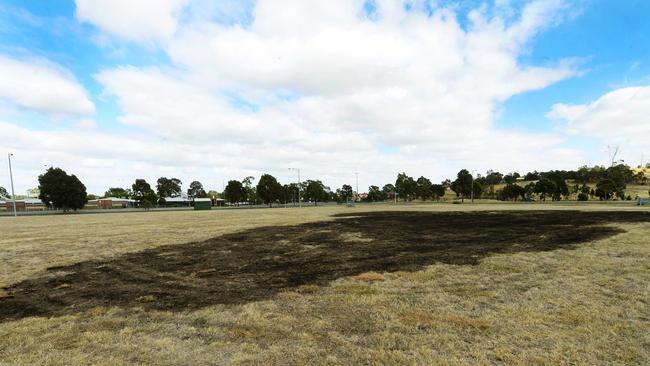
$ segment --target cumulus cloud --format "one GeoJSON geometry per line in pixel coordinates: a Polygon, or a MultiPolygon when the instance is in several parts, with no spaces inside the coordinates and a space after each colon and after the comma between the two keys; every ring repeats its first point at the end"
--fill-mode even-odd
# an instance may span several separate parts
{"type": "Polygon", "coordinates": [[[178,23],[177,17],[179,13],[189,0],[140,0],[136,1],[124,0],[76,0],[76,16],[79,21],[90,23],[111,34],[128,40],[144,42],[149,40],[162,41],[172,36],[177,29],[178,23]]]}
{"type": "Polygon", "coordinates": [[[617,89],[607,93],[590,103],[573,105],[560,103],[554,105],[549,113],[548,117],[565,123],[566,130],[569,134],[596,137],[606,143],[620,145],[624,156],[631,160],[650,150],[650,142],[647,137],[650,133],[650,86],[640,86],[617,89]]]}
{"type": "Polygon", "coordinates": [[[15,106],[48,114],[73,115],[88,115],[94,113],[95,108],[93,103],[89,100],[86,90],[81,86],[70,72],[60,66],[42,59],[24,60],[17,60],[0,54],[0,98],[4,99],[15,106]]]}
{"type": "MultiPolygon", "coordinates": [[[[102,172],[111,164],[130,181],[143,171],[155,178],[156,174],[175,175],[187,180],[204,177],[207,186],[219,188],[214,177],[236,178],[270,172],[285,182],[294,179],[287,166],[301,167],[304,177],[322,179],[334,188],[352,181],[355,171],[361,172],[360,187],[391,182],[398,171],[440,179],[454,175],[460,168],[517,170],[570,167],[581,157],[579,151],[561,147],[562,139],[558,134],[533,134],[497,129],[494,119],[499,104],[514,95],[542,88],[577,74],[576,66],[567,60],[548,65],[524,65],[519,60],[532,37],[555,23],[565,6],[559,1],[532,1],[515,15],[478,9],[469,13],[469,24],[460,24],[456,11],[442,6],[430,10],[423,2],[378,0],[373,14],[365,13],[362,0],[317,2],[293,0],[258,0],[246,21],[216,21],[206,14],[196,15],[197,4],[180,1],[157,2],[151,14],[147,2],[77,0],[77,17],[111,34],[132,41],[157,43],[171,60],[171,65],[146,67],[120,66],[102,70],[95,75],[106,96],[114,97],[119,109],[118,121],[139,134],[124,136],[98,130],[74,131],[38,131],[38,139],[52,142],[33,147],[33,132],[5,125],[24,145],[6,146],[28,155],[34,149],[80,169],[94,191],[99,193],[108,183],[102,172]]],[[[213,9],[200,0],[201,9],[213,9]]]]}

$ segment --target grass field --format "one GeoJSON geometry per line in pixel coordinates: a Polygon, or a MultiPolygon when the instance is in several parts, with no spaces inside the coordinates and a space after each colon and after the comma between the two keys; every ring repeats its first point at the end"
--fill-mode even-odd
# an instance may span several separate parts
{"type": "Polygon", "coordinates": [[[0,364],[187,364],[513,364],[650,364],[650,214],[647,208],[620,205],[424,204],[260,210],[195,211],[1,218],[0,279],[0,364]]]}

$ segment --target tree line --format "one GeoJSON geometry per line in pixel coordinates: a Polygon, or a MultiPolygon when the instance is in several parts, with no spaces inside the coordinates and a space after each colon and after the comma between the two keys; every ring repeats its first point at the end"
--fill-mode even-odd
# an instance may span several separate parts
{"type": "MultiPolygon", "coordinates": [[[[317,180],[308,180],[298,183],[282,184],[270,174],[263,174],[256,183],[252,175],[239,180],[229,180],[222,193],[206,190],[201,182],[192,180],[186,192],[188,199],[201,198],[222,198],[232,205],[249,204],[264,204],[268,205],[306,202],[316,205],[322,202],[335,202],[339,203],[362,200],[376,202],[391,200],[411,201],[416,200],[440,200],[450,190],[462,202],[470,198],[485,198],[501,200],[531,200],[537,198],[543,201],[568,199],[572,194],[582,201],[593,199],[605,200],[618,199],[633,199],[624,193],[628,184],[648,184],[649,180],[642,170],[636,172],[623,163],[608,167],[598,166],[590,167],[584,166],[576,170],[554,170],[543,172],[529,172],[522,176],[518,173],[503,174],[496,171],[489,171],[484,175],[473,176],[467,169],[460,170],[453,181],[448,179],[436,184],[424,176],[415,179],[405,173],[399,173],[394,183],[388,183],[382,186],[371,185],[363,196],[353,190],[351,185],[345,184],[334,190],[317,180]]],[[[66,210],[83,208],[87,201],[97,197],[87,194],[85,185],[74,175],[69,175],[61,168],[50,168],[39,177],[39,198],[49,207],[66,210]]],[[[167,204],[166,199],[182,196],[182,181],[177,178],[159,177],[154,188],[144,179],[136,179],[130,188],[111,187],[102,196],[133,199],[143,208],[167,204]]],[[[0,186],[0,198],[10,198],[7,190],[0,186]]]]}

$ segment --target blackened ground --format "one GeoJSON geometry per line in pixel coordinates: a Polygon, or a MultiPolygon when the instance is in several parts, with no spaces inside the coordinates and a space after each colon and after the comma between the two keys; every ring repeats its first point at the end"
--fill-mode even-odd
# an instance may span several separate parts
{"type": "Polygon", "coordinates": [[[4,321],[29,316],[55,316],[74,313],[100,306],[141,307],[152,309],[180,311],[218,304],[240,303],[268,298],[281,290],[307,284],[323,285],[338,278],[370,271],[414,271],[436,262],[467,265],[477,264],[482,258],[493,253],[548,251],[614,235],[622,231],[606,224],[621,222],[650,222],[650,214],[641,212],[580,212],[574,211],[445,213],[417,212],[388,212],[360,214],[331,221],[291,226],[264,227],[222,236],[202,242],[165,246],[103,260],[81,262],[70,266],[51,268],[40,277],[26,280],[6,288],[9,295],[0,299],[0,320],[4,321]]]}

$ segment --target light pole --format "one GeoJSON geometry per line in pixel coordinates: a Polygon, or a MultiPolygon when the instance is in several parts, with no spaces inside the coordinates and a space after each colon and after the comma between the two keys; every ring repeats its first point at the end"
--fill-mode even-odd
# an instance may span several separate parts
{"type": "Polygon", "coordinates": [[[288,169],[293,171],[297,171],[298,177],[298,196],[299,208],[303,207],[302,206],[301,204],[300,187],[301,182],[300,177],[300,169],[298,168],[288,168],[288,169]]]}
{"type": "Polygon", "coordinates": [[[11,186],[12,194],[13,207],[13,211],[15,218],[17,215],[16,204],[16,200],[15,196],[13,179],[12,170],[11,160],[11,156],[13,156],[13,153],[9,153],[8,155],[9,169],[11,186]]]}
{"type": "Polygon", "coordinates": [[[355,174],[356,184],[356,196],[355,201],[358,201],[359,196],[358,181],[358,177],[359,173],[357,172],[353,173],[355,174]]]}

